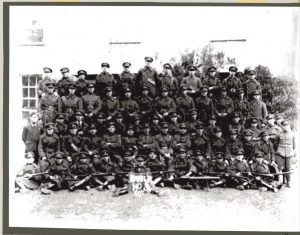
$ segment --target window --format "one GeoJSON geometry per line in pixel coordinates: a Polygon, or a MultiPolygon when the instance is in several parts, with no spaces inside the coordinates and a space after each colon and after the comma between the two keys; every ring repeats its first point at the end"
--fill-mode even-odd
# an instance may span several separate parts
{"type": "Polygon", "coordinates": [[[38,105],[38,101],[37,90],[38,84],[42,77],[40,74],[35,74],[31,75],[22,75],[22,88],[23,92],[22,96],[23,100],[23,105],[22,105],[24,113],[25,112],[26,112],[37,109],[38,105]]]}

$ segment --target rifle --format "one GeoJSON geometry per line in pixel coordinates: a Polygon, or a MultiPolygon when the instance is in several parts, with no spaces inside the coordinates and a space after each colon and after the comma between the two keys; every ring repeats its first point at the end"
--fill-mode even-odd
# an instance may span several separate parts
{"type": "Polygon", "coordinates": [[[22,177],[27,178],[33,178],[31,177],[42,175],[50,173],[47,171],[44,172],[36,173],[35,174],[31,174],[30,177],[27,175],[22,177]]]}
{"type": "Polygon", "coordinates": [[[255,173],[251,173],[255,176],[259,176],[268,177],[272,178],[277,175],[285,175],[295,173],[291,171],[290,172],[286,172],[276,173],[265,174],[255,173]]]}

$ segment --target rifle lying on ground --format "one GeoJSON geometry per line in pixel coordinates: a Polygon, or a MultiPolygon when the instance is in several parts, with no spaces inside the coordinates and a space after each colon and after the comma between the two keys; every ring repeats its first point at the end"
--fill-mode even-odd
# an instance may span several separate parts
{"type": "Polygon", "coordinates": [[[252,174],[253,176],[257,176],[268,177],[273,178],[278,175],[286,175],[294,173],[295,172],[290,171],[290,172],[273,173],[267,174],[253,173],[252,174]]]}
{"type": "Polygon", "coordinates": [[[22,177],[26,178],[30,178],[29,179],[35,176],[44,175],[49,173],[47,170],[46,172],[42,172],[33,174],[28,174],[22,177]]]}

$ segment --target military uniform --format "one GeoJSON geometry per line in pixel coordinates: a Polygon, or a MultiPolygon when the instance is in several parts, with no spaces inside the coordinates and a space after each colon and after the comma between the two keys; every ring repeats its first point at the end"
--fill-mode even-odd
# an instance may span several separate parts
{"type": "MultiPolygon", "coordinates": [[[[227,147],[226,140],[221,136],[220,138],[216,136],[214,136],[211,140],[211,150],[212,150],[211,154],[212,159],[215,159],[215,155],[217,152],[221,152],[227,155],[225,156],[228,156],[229,152],[228,145],[227,147]]],[[[221,131],[221,129],[219,128],[214,128],[216,129],[215,132],[221,131]]]]}
{"type": "Polygon", "coordinates": [[[228,180],[229,173],[230,167],[229,169],[229,164],[225,161],[224,160],[225,155],[221,152],[216,152],[215,157],[216,157],[216,161],[212,162],[212,164],[209,168],[209,173],[213,173],[220,174],[220,180],[213,180],[211,184],[208,186],[211,188],[216,186],[220,186],[222,185],[226,187],[227,180],[228,180]]]}
{"type": "MultiPolygon", "coordinates": [[[[173,99],[167,96],[166,97],[160,96],[162,97],[157,97],[155,100],[155,110],[157,114],[158,114],[161,119],[169,115],[169,113],[175,111],[176,109],[176,105],[173,99]]],[[[161,92],[165,92],[168,91],[166,87],[162,88],[161,92]]]]}
{"type": "Polygon", "coordinates": [[[121,146],[121,135],[114,133],[107,133],[103,135],[101,142],[101,147],[105,149],[109,149],[111,153],[113,158],[112,160],[117,163],[120,164],[122,164],[122,157],[120,156],[121,146]]]}
{"type": "MultiPolygon", "coordinates": [[[[260,120],[264,120],[268,115],[268,110],[267,112],[266,104],[260,100],[253,100],[250,102],[249,111],[249,116],[254,117],[256,117],[260,119],[260,120]]],[[[259,95],[261,94],[260,91],[256,91],[252,93],[254,94],[252,95],[259,95]]]]}
{"type": "Polygon", "coordinates": [[[83,110],[82,100],[81,98],[71,94],[62,97],[62,112],[65,113],[68,119],[68,120],[72,119],[76,111],[81,110],[83,110]]]}
{"type": "MultiPolygon", "coordinates": [[[[97,96],[94,94],[89,92],[82,96],[83,105],[83,109],[85,112],[85,116],[88,117],[88,120],[91,121],[92,117],[96,116],[102,108],[102,102],[99,96],[97,96]]],[[[89,84],[88,83],[87,88],[93,88],[94,86],[93,84],[89,84]]]]}
{"type": "MultiPolygon", "coordinates": [[[[224,96],[221,95],[220,97],[215,100],[214,107],[215,113],[218,118],[218,123],[221,123],[226,125],[227,122],[228,124],[228,116],[232,113],[234,108],[233,105],[232,99],[227,96],[228,95],[224,96]]],[[[227,89],[223,87],[221,91],[225,91],[227,89]]]]}
{"type": "MultiPolygon", "coordinates": [[[[183,119],[183,121],[185,121],[187,117],[187,115],[190,110],[195,108],[194,100],[189,96],[187,95],[182,94],[176,98],[175,101],[175,102],[177,106],[177,110],[179,114],[180,114],[183,119]]],[[[185,86],[180,87],[181,91],[186,90],[187,90],[187,87],[185,86]]]]}
{"type": "Polygon", "coordinates": [[[92,132],[89,131],[93,130],[97,130],[95,129],[97,128],[95,124],[90,124],[90,125],[88,128],[89,133],[87,134],[89,135],[85,136],[85,140],[83,148],[85,152],[89,154],[92,157],[99,157],[101,142],[101,137],[97,136],[96,131],[92,132]]]}
{"type": "MultiPolygon", "coordinates": [[[[122,136],[122,143],[123,147],[128,146],[129,146],[133,147],[137,149],[137,145],[138,139],[134,132],[133,133],[133,135],[129,135],[128,132],[126,135],[122,136]]],[[[128,130],[132,130],[134,131],[134,127],[133,125],[129,125],[127,128],[127,132],[128,130]]]]}
{"type": "Polygon", "coordinates": [[[211,73],[216,72],[216,68],[212,66],[208,68],[208,75],[203,79],[202,84],[203,86],[207,86],[208,88],[209,96],[215,97],[219,87],[221,86],[221,80],[216,75],[212,75],[211,73]]]}
{"type": "Polygon", "coordinates": [[[148,123],[144,124],[143,129],[149,129],[149,134],[143,133],[140,134],[138,138],[138,143],[139,153],[142,154],[146,154],[149,150],[150,149],[156,146],[155,138],[150,135],[150,127],[148,123]]]}
{"type": "MultiPolygon", "coordinates": [[[[175,97],[177,94],[178,87],[178,83],[176,79],[172,76],[171,76],[167,73],[162,73],[158,76],[160,83],[160,88],[165,86],[166,87],[167,87],[170,93],[170,97],[175,97]]],[[[165,64],[164,63],[163,68],[167,70],[171,70],[172,68],[170,64],[165,64]]]]}
{"type": "MultiPolygon", "coordinates": [[[[68,85],[73,82],[73,81],[74,80],[69,77],[63,77],[58,81],[57,85],[58,95],[59,93],[60,97],[67,96],[68,94],[68,85]]],[[[67,68],[63,68],[59,71],[64,72],[69,72],[69,69],[67,68]]]]}
{"type": "Polygon", "coordinates": [[[204,95],[202,95],[202,92],[206,92],[208,91],[207,87],[202,87],[200,91],[201,91],[201,95],[200,97],[196,99],[196,109],[198,110],[199,118],[200,121],[206,124],[208,123],[209,119],[213,114],[214,109],[213,102],[210,98],[204,95]]]}
{"type": "Polygon", "coordinates": [[[191,146],[191,141],[189,133],[187,133],[187,128],[186,124],[182,123],[183,124],[180,124],[179,128],[182,129],[186,130],[186,133],[181,133],[181,131],[179,131],[179,133],[174,136],[173,143],[173,149],[178,149],[182,147],[186,148],[184,149],[189,149],[191,146]]]}
{"type": "Polygon", "coordinates": [[[255,148],[256,142],[252,140],[252,134],[251,130],[245,130],[243,133],[243,137],[244,137],[242,141],[244,152],[245,159],[249,162],[249,161],[253,160],[255,151],[255,148]],[[251,136],[251,138],[250,140],[246,140],[245,137],[247,136],[251,136]]]}
{"type": "MultiPolygon", "coordinates": [[[[204,134],[200,135],[201,134],[197,133],[191,138],[191,149],[198,150],[200,150],[202,154],[205,154],[205,156],[211,156],[211,148],[210,139],[205,136],[204,134]]],[[[199,124],[195,126],[198,131],[199,129],[203,129],[205,127],[201,124],[199,124]]]]}
{"type": "Polygon", "coordinates": [[[78,80],[76,82],[77,89],[75,93],[76,96],[81,97],[87,92],[87,87],[88,83],[85,79],[85,78],[80,77],[82,75],[87,76],[87,72],[84,70],[80,70],[77,72],[78,80]]]}
{"type": "MultiPolygon", "coordinates": [[[[116,81],[113,75],[107,72],[102,72],[96,76],[95,89],[96,94],[103,98],[105,94],[105,89],[108,87],[112,87],[112,88],[116,85],[116,81]]],[[[105,63],[102,63],[101,67],[108,67],[109,69],[109,64],[105,63]]]]}
{"type": "MultiPolygon", "coordinates": [[[[142,116],[145,121],[148,121],[149,117],[153,112],[154,106],[153,108],[154,103],[153,98],[152,98],[148,95],[144,95],[143,93],[137,100],[140,110],[140,112],[142,116]]],[[[145,86],[141,89],[145,90],[149,90],[150,89],[146,86],[145,86]]]]}
{"type": "MultiPolygon", "coordinates": [[[[119,102],[116,98],[106,96],[103,100],[103,107],[102,112],[103,112],[108,116],[112,117],[112,118],[118,113],[120,106],[119,102]]],[[[106,89],[106,92],[108,92],[112,90],[112,88],[110,87],[106,89]]]]}
{"type": "Polygon", "coordinates": [[[228,151],[226,155],[226,159],[230,160],[231,159],[234,154],[235,156],[236,151],[242,149],[243,149],[243,147],[242,142],[238,139],[237,138],[237,131],[235,130],[231,130],[230,132],[230,136],[226,143],[228,150],[228,151]],[[233,137],[234,135],[236,136],[235,138],[233,137]]]}
{"type": "MultiPolygon", "coordinates": [[[[120,110],[123,114],[125,118],[126,123],[131,123],[133,122],[133,118],[139,111],[139,106],[137,102],[130,97],[126,98],[126,96],[120,103],[120,110]]],[[[131,92],[129,88],[125,88],[124,91],[125,92],[131,92]]]]}
{"type": "Polygon", "coordinates": [[[249,101],[253,94],[253,92],[254,92],[258,90],[261,91],[261,86],[259,82],[254,78],[254,75],[257,73],[253,70],[249,70],[247,74],[247,76],[252,76],[248,78],[244,85],[245,86],[245,90],[246,96],[248,99],[249,101]]]}
{"type": "MultiPolygon", "coordinates": [[[[263,153],[264,157],[264,160],[268,161],[266,163],[270,165],[273,160],[275,163],[275,151],[272,142],[270,140],[266,141],[262,139],[258,141],[255,146],[255,152],[259,152],[263,153]]],[[[263,131],[260,136],[263,136],[268,135],[267,132],[263,131]]]]}
{"type": "MultiPolygon", "coordinates": [[[[125,88],[128,88],[133,91],[135,87],[135,84],[136,76],[132,73],[129,71],[125,71],[125,70],[119,75],[117,83],[118,84],[117,91],[119,94],[123,94],[125,88]]],[[[124,64],[123,62],[123,67],[126,66],[130,67],[131,64],[127,62],[125,62],[124,64]]]]}

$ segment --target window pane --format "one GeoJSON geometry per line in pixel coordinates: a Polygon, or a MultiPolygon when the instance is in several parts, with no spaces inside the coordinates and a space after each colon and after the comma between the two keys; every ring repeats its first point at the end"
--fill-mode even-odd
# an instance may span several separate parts
{"type": "Polygon", "coordinates": [[[42,76],[40,74],[38,77],[38,82],[42,80],[42,76]]]}
{"type": "Polygon", "coordinates": [[[28,100],[23,100],[23,108],[27,108],[28,106],[28,100]]]}
{"type": "Polygon", "coordinates": [[[28,88],[23,88],[23,98],[24,98],[28,97],[28,88]]]}
{"type": "Polygon", "coordinates": [[[34,98],[36,93],[36,89],[35,88],[31,88],[29,89],[30,91],[30,97],[33,98],[34,98]]]}
{"type": "Polygon", "coordinates": [[[23,86],[28,86],[28,76],[22,76],[22,82],[23,86]]]}
{"type": "Polygon", "coordinates": [[[34,100],[30,100],[30,104],[29,107],[31,108],[35,108],[36,106],[36,101],[34,100]]]}
{"type": "Polygon", "coordinates": [[[36,75],[31,75],[30,78],[30,86],[36,86],[36,75]]]}

